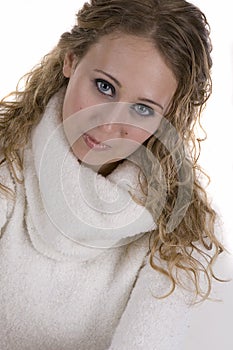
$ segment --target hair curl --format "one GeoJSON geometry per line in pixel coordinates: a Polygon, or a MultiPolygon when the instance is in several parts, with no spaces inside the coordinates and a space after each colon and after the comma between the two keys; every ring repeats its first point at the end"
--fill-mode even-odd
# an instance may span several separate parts
{"type": "MultiPolygon", "coordinates": [[[[168,276],[172,283],[171,294],[177,284],[183,284],[178,271],[184,271],[193,281],[197,295],[206,298],[210,294],[212,277],[216,278],[212,269],[214,261],[224,248],[216,236],[214,230],[216,214],[210,204],[205,190],[199,179],[200,174],[204,173],[197,163],[200,151],[200,142],[195,135],[195,127],[200,124],[200,114],[211,92],[211,81],[210,72],[212,64],[210,53],[212,49],[209,34],[209,28],[205,15],[195,6],[183,0],[91,0],[90,3],[85,3],[77,15],[77,22],[70,32],[62,34],[57,46],[43,58],[39,65],[23,77],[24,85],[23,91],[18,88],[0,102],[0,147],[5,159],[15,175],[14,166],[23,169],[21,152],[29,139],[32,128],[38,123],[49,100],[60,88],[68,85],[68,79],[64,77],[62,69],[66,52],[73,52],[80,60],[84,57],[89,48],[103,36],[115,32],[138,36],[149,39],[161,53],[177,79],[178,86],[165,117],[177,132],[171,147],[165,147],[163,140],[167,131],[162,125],[158,131],[159,137],[152,137],[146,144],[150,166],[147,176],[147,189],[141,184],[147,198],[146,204],[156,221],[158,228],[151,233],[150,262],[152,268],[168,276]],[[184,195],[190,187],[185,186],[192,177],[192,190],[190,199],[177,213],[172,230],[168,231],[168,223],[171,223],[180,187],[183,186],[184,195]],[[200,279],[203,273],[207,280],[207,288],[202,291],[200,279]],[[165,192],[165,199],[161,210],[158,214],[158,204],[165,192]],[[182,165],[183,173],[178,172],[177,162],[182,165]],[[164,187],[161,184],[161,171],[165,179],[164,187]],[[158,257],[167,267],[155,262],[158,257]],[[155,163],[155,159],[160,163],[160,171],[155,163]],[[177,220],[180,211],[182,219],[177,220]]],[[[3,183],[0,189],[5,190],[3,183]]]]}

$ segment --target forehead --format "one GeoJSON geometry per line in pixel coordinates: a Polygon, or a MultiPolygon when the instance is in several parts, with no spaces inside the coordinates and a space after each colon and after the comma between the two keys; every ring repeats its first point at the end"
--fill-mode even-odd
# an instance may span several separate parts
{"type": "MultiPolygon", "coordinates": [[[[123,34],[113,34],[111,35],[106,35],[100,38],[97,43],[93,44],[90,48],[85,56],[85,60],[89,61],[93,60],[98,63],[106,64],[110,60],[116,63],[119,59],[121,63],[125,62],[125,65],[121,65],[122,69],[129,61],[136,64],[139,60],[144,69],[146,65],[148,68],[152,66],[157,63],[158,59],[161,59],[161,64],[163,60],[159,52],[156,48],[154,44],[146,38],[123,34]],[[144,58],[143,61],[140,59],[144,58]]],[[[163,66],[166,66],[165,61],[163,66]]]]}

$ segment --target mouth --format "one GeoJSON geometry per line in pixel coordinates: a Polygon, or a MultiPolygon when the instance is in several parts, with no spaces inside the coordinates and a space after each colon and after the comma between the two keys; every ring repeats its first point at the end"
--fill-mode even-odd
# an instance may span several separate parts
{"type": "Polygon", "coordinates": [[[91,149],[93,149],[97,151],[103,151],[111,149],[112,148],[108,145],[97,140],[92,136],[86,133],[84,133],[83,136],[83,138],[87,146],[91,149]]]}

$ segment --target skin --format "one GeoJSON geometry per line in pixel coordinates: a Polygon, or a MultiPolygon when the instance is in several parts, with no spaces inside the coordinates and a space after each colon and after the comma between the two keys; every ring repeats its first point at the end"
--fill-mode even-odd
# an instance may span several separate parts
{"type": "Polygon", "coordinates": [[[78,62],[76,56],[69,52],[65,55],[63,73],[69,80],[64,100],[62,115],[64,128],[74,154],[79,160],[105,176],[116,166],[118,161],[125,158],[131,154],[151,136],[158,129],[162,116],[166,111],[177,88],[177,82],[171,70],[166,64],[163,58],[151,42],[144,38],[122,34],[120,35],[107,35],[100,38],[98,42],[91,47],[83,58],[78,62]]]}

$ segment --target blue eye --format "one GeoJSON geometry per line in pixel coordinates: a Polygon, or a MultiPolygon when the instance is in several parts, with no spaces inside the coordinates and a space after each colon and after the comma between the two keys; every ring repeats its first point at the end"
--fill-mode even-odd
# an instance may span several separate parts
{"type": "Polygon", "coordinates": [[[143,104],[135,104],[131,106],[131,110],[132,109],[138,114],[141,116],[147,116],[145,117],[152,116],[154,115],[154,110],[150,107],[147,106],[143,104]]]}
{"type": "Polygon", "coordinates": [[[114,96],[115,92],[115,88],[111,84],[106,81],[102,79],[96,79],[95,82],[96,85],[98,90],[103,94],[109,96],[114,96]]]}

